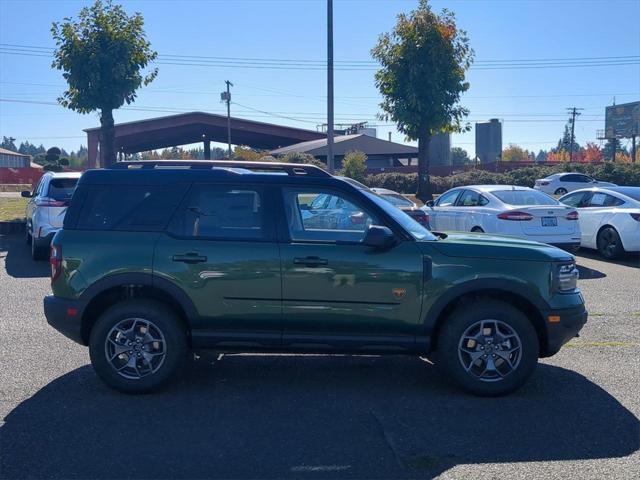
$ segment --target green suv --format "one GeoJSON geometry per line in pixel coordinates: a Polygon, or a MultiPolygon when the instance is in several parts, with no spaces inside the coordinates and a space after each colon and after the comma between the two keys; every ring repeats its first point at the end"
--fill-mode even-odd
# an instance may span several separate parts
{"type": "Polygon", "coordinates": [[[123,162],[110,169],[86,171],[78,183],[61,230],[53,238],[50,261],[53,294],[43,299],[47,322],[68,337],[88,347],[93,367],[103,381],[117,390],[134,393],[155,390],[176,375],[191,349],[210,349],[221,352],[277,352],[417,355],[430,358],[451,382],[473,394],[495,396],[515,391],[532,374],[538,358],[553,355],[582,328],[587,318],[573,256],[557,248],[519,239],[468,233],[432,233],[375,193],[335,177],[314,166],[265,162],[123,162]]]}

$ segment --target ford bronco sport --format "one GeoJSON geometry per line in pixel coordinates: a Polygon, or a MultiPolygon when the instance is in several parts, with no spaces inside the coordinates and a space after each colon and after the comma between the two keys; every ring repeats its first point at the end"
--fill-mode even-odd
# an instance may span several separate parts
{"type": "Polygon", "coordinates": [[[451,382],[471,393],[488,396],[504,395],[520,387],[533,372],[538,358],[553,355],[582,328],[587,318],[573,256],[557,248],[519,239],[468,233],[432,233],[380,197],[312,166],[273,163],[169,162],[123,162],[110,169],[88,171],[80,178],[62,227],[53,239],[50,258],[53,295],[43,299],[47,322],[68,337],[89,347],[90,358],[97,375],[112,388],[133,393],[152,391],[173,378],[192,349],[211,349],[222,352],[277,352],[373,354],[405,354],[429,357],[451,382]]]}

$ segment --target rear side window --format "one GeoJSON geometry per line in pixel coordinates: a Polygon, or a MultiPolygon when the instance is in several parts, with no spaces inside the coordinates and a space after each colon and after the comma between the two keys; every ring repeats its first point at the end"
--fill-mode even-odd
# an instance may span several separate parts
{"type": "Polygon", "coordinates": [[[483,196],[477,192],[470,190],[465,190],[458,200],[456,206],[472,207],[483,206],[488,204],[488,200],[483,196]]]}
{"type": "Polygon", "coordinates": [[[48,191],[46,195],[48,197],[57,200],[69,200],[72,196],[78,182],[78,178],[54,178],[49,181],[48,191]]]}
{"type": "Polygon", "coordinates": [[[603,207],[614,206],[618,206],[623,204],[625,202],[620,199],[608,194],[598,192],[593,194],[590,201],[589,206],[596,207],[605,206],[603,207]]]}
{"type": "Polygon", "coordinates": [[[169,227],[169,233],[182,237],[234,240],[262,240],[268,237],[265,221],[264,194],[262,187],[218,185],[194,185],[185,198],[175,215],[169,227]]]}
{"type": "Polygon", "coordinates": [[[82,191],[80,195],[75,196],[71,207],[77,201],[83,200],[76,228],[83,230],[155,231],[161,231],[169,220],[183,196],[186,189],[185,185],[157,186],[131,185],[106,185],[88,187],[82,191]]]}

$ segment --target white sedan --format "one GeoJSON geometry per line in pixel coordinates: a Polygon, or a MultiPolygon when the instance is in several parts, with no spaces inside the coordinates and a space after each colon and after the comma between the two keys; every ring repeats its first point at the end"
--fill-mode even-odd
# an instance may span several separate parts
{"type": "Polygon", "coordinates": [[[577,211],[559,202],[548,195],[527,187],[500,185],[475,185],[455,188],[444,193],[434,202],[428,202],[424,209],[429,214],[431,229],[435,231],[466,231],[510,235],[553,245],[573,251],[579,247],[581,237],[577,211]]]}
{"type": "Polygon", "coordinates": [[[584,188],[597,186],[602,187],[616,186],[615,184],[607,182],[599,181],[587,175],[579,173],[557,173],[535,181],[534,189],[538,190],[551,195],[563,195],[569,192],[584,188]]]}
{"type": "Polygon", "coordinates": [[[604,258],[612,259],[621,256],[625,251],[632,252],[640,252],[640,187],[613,187],[603,188],[596,187],[576,191],[559,198],[561,202],[579,211],[581,230],[581,247],[597,249],[604,258]]]}

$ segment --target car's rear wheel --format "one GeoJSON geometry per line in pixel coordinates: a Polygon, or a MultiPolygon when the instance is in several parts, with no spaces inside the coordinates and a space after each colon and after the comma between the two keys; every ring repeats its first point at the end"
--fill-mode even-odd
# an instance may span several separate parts
{"type": "Polygon", "coordinates": [[[624,249],[618,232],[612,227],[605,227],[598,233],[597,240],[597,249],[602,256],[608,259],[614,259],[619,257],[624,254],[624,249]]]}
{"type": "Polygon", "coordinates": [[[42,260],[46,260],[48,256],[48,248],[44,247],[38,246],[36,239],[32,237],[30,242],[31,248],[31,256],[33,260],[37,261],[42,260]]]}
{"type": "Polygon", "coordinates": [[[476,233],[484,233],[484,231],[481,227],[477,226],[476,226],[471,229],[471,232],[476,233]]]}
{"type": "Polygon", "coordinates": [[[562,187],[558,188],[554,193],[554,194],[559,196],[564,195],[567,193],[568,193],[566,189],[562,187]]]}
{"type": "Polygon", "coordinates": [[[522,312],[509,304],[493,300],[481,300],[456,309],[445,322],[437,339],[436,363],[445,377],[464,390],[479,396],[498,396],[510,393],[522,386],[531,375],[537,363],[539,348],[537,334],[532,324],[522,312]]]}
{"type": "Polygon", "coordinates": [[[92,330],[89,344],[90,356],[93,367],[100,378],[108,385],[117,390],[128,393],[146,393],[158,389],[167,383],[182,366],[187,354],[187,340],[186,333],[179,319],[166,305],[152,300],[132,299],[115,305],[102,314],[92,330]]]}

